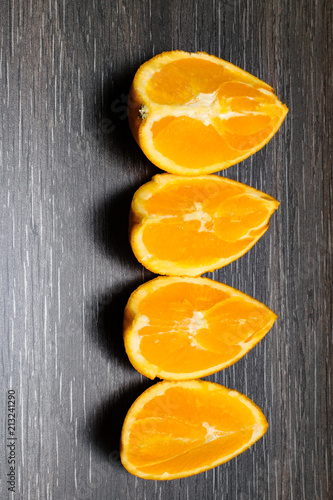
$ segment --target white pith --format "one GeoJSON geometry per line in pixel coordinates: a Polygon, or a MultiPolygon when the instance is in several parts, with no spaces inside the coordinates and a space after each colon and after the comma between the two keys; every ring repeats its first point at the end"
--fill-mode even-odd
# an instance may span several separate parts
{"type": "Polygon", "coordinates": [[[194,209],[193,211],[188,213],[188,214],[183,215],[183,219],[185,222],[188,221],[196,220],[200,222],[200,227],[198,230],[199,232],[206,231],[212,231],[212,227],[210,230],[207,226],[207,223],[212,221],[212,217],[206,212],[203,209],[202,204],[198,202],[194,202],[194,209]]]}
{"type": "MultiPolygon", "coordinates": [[[[212,125],[217,118],[221,120],[227,120],[233,117],[241,117],[250,115],[252,116],[265,114],[262,110],[260,111],[247,110],[242,112],[230,111],[225,104],[218,99],[218,90],[212,93],[199,93],[191,100],[184,104],[171,105],[161,104],[151,101],[146,97],[147,101],[152,111],[150,113],[147,118],[147,124],[149,121],[150,129],[154,122],[158,121],[166,116],[171,117],[180,117],[182,116],[200,120],[205,126],[212,125]]],[[[268,94],[275,98],[275,105],[278,105],[279,101],[274,95],[264,89],[258,88],[258,91],[268,94]]],[[[256,98],[250,97],[246,98],[256,102],[256,98]]],[[[227,103],[230,98],[226,98],[226,103],[227,103]]]]}

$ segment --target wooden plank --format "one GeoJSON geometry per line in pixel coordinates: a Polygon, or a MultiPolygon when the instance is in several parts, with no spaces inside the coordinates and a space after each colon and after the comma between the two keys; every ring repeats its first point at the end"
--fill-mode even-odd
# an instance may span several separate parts
{"type": "Polygon", "coordinates": [[[180,499],[231,500],[331,499],[331,477],[332,311],[331,213],[332,201],[331,145],[332,129],[332,8],[326,0],[290,2],[284,0],[250,3],[243,0],[98,1],[12,0],[0,4],[1,160],[1,329],[2,333],[1,366],[3,392],[1,409],[2,455],[0,496],[7,499],[6,404],[8,388],[17,391],[16,497],[25,499],[124,500],[173,500],[180,499]],[[245,393],[263,409],[270,423],[268,434],[251,449],[223,466],[194,477],[168,482],[144,481],[128,474],[119,463],[119,434],[124,416],[133,400],[152,383],[134,371],[127,360],[122,343],[122,312],[129,294],[138,285],[153,276],[134,260],[127,238],[127,220],[130,201],[135,189],[157,172],[135,144],[128,129],[125,112],[128,89],[138,65],[154,55],[168,49],[202,50],[229,60],[271,84],[291,110],[284,124],[264,150],[222,174],[267,192],[282,202],[267,233],[250,252],[228,267],[207,275],[236,287],[264,302],[280,315],[270,334],[237,364],[209,378],[245,393]]]}

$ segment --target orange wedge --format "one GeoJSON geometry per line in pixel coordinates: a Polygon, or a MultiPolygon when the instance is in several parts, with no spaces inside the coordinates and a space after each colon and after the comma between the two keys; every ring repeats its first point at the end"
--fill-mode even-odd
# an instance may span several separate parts
{"type": "Polygon", "coordinates": [[[124,422],[121,437],[121,460],[125,468],[131,473],[144,479],[167,480],[190,476],[208,470],[225,462],[246,450],[266,432],[268,425],[263,413],[250,399],[236,391],[211,382],[196,380],[190,381],[160,382],[146,390],[134,403],[128,412],[124,422]]]}
{"type": "Polygon", "coordinates": [[[237,259],[249,250],[268,229],[270,216],[280,205],[274,198],[241,183],[215,175],[195,177],[182,177],[169,174],[161,174],[153,177],[152,181],[145,184],[136,191],[132,201],[130,219],[130,242],[134,253],[139,261],[148,269],[155,273],[176,276],[197,276],[224,266],[237,259]]]}
{"type": "Polygon", "coordinates": [[[227,367],[239,360],[266,335],[277,318],[276,314],[262,303],[231,287],[209,279],[203,278],[159,277],[142,285],[132,293],[125,309],[124,322],[124,341],[127,354],[133,366],[142,374],[152,379],[156,377],[173,380],[193,379],[208,375],[227,367]]]}
{"type": "Polygon", "coordinates": [[[128,104],[128,115],[130,127],[135,138],[145,155],[157,166],[170,173],[193,176],[217,172],[241,161],[259,150],[270,140],[280,127],[288,111],[287,107],[278,100],[273,89],[262,81],[232,64],[214,56],[202,52],[190,53],[182,51],[170,51],[156,56],[142,65],[137,72],[131,87],[128,104]]]}

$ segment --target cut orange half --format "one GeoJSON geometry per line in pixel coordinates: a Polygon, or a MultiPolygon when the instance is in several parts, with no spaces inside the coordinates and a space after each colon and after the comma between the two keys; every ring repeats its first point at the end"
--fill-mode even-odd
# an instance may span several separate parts
{"type": "Polygon", "coordinates": [[[239,162],[248,157],[263,147],[279,129],[288,111],[287,107],[278,100],[273,89],[264,82],[230,63],[216,57],[202,52],[192,53],[181,51],[170,51],[156,56],[142,65],[136,73],[130,92],[128,104],[128,114],[130,127],[137,142],[145,154],[155,165],[168,172],[180,175],[195,176],[219,171],[239,162]]]}
{"type": "Polygon", "coordinates": [[[134,403],[128,412],[124,422],[121,437],[121,460],[125,468],[131,473],[144,479],[167,480],[190,476],[207,470],[226,462],[247,449],[266,432],[268,424],[261,410],[248,398],[239,392],[211,382],[196,380],[183,382],[160,382],[146,390],[134,403]]]}
{"type": "Polygon", "coordinates": [[[238,182],[215,175],[195,177],[182,177],[169,174],[161,174],[153,177],[152,181],[145,184],[136,191],[132,201],[130,219],[130,240],[133,251],[139,261],[148,269],[155,273],[176,276],[197,276],[224,266],[237,259],[249,250],[267,230],[272,213],[278,208],[279,202],[270,196],[238,182]]]}
{"type": "Polygon", "coordinates": [[[241,358],[265,336],[277,318],[276,314],[262,303],[231,287],[209,279],[203,278],[159,277],[142,285],[132,293],[125,309],[124,322],[124,341],[127,354],[133,366],[142,374],[152,379],[156,377],[173,380],[192,379],[206,376],[229,366],[241,358]]]}

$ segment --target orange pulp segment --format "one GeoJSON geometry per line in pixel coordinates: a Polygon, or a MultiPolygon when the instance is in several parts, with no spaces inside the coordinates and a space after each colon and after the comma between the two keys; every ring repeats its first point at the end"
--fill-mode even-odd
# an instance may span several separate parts
{"type": "Polygon", "coordinates": [[[236,66],[221,59],[203,52],[191,53],[180,51],[173,51],[160,54],[146,62],[137,71],[131,87],[128,104],[128,115],[130,127],[137,142],[145,154],[155,165],[168,172],[180,175],[195,176],[219,171],[239,162],[248,157],[263,147],[279,129],[288,111],[287,107],[278,100],[273,89],[267,84],[236,66]]]}
{"type": "Polygon", "coordinates": [[[237,290],[224,284],[204,278],[158,277],[138,287],[131,295],[125,309],[124,322],[124,340],[126,351],[133,366],[142,374],[152,379],[156,377],[173,380],[181,380],[199,378],[216,372],[231,365],[241,358],[265,336],[277,318],[274,312],[260,302],[237,290]]]}
{"type": "Polygon", "coordinates": [[[274,198],[241,183],[215,175],[188,178],[167,174],[161,174],[153,177],[151,181],[140,187],[135,193],[132,201],[130,219],[130,240],[133,251],[139,261],[148,269],[158,274],[165,274],[175,276],[197,276],[224,266],[237,259],[249,250],[268,229],[270,216],[280,205],[274,198]]]}
{"type": "Polygon", "coordinates": [[[157,383],[145,391],[133,404],[128,412],[124,422],[121,437],[121,460],[125,468],[131,473],[144,479],[167,480],[190,476],[208,470],[225,462],[246,450],[266,432],[268,424],[261,410],[248,398],[239,392],[211,382],[196,380],[189,381],[165,381],[157,383]]]}

